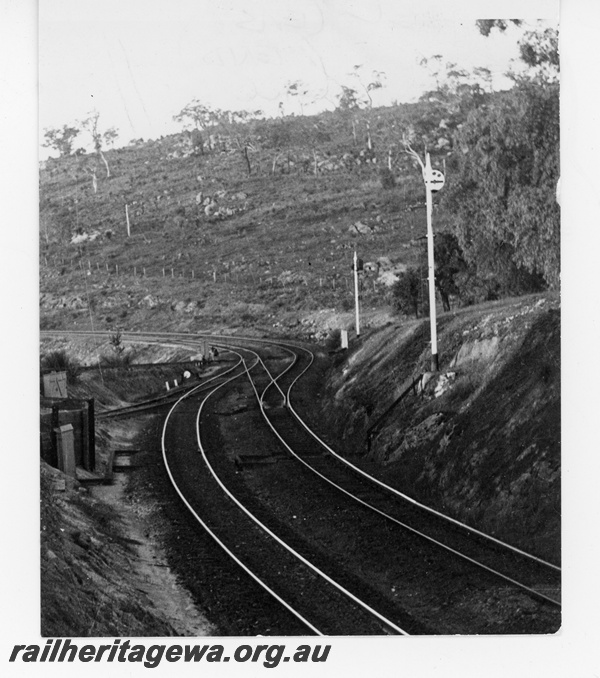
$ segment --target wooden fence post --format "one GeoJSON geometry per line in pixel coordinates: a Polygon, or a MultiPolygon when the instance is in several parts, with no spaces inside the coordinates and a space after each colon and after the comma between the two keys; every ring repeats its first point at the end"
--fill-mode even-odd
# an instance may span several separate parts
{"type": "Polygon", "coordinates": [[[126,203],[125,208],[126,218],[127,234],[129,238],[131,234],[130,231],[130,222],[128,210],[128,206],[126,203]]]}

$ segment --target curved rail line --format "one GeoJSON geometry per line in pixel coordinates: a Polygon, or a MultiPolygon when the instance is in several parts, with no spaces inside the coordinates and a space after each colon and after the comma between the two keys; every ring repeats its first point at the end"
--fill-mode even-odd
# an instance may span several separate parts
{"type": "MultiPolygon", "coordinates": [[[[236,346],[235,342],[240,341],[277,346],[303,352],[308,355],[309,361],[307,365],[295,378],[288,388],[285,394],[280,390],[288,408],[301,426],[330,454],[355,472],[387,491],[423,510],[428,512],[454,525],[493,543],[539,563],[557,572],[561,572],[561,567],[501,540],[434,509],[374,477],[339,454],[324,441],[307,425],[294,408],[291,401],[291,392],[297,383],[313,364],[315,357],[313,352],[306,348],[292,342],[234,335],[217,335],[209,333],[203,333],[192,335],[187,333],[149,332],[142,332],[140,336],[157,337],[178,337],[193,341],[194,337],[216,340],[224,348],[236,346]]],[[[69,334],[91,335],[89,331],[70,331],[69,334]]],[[[48,330],[42,334],[57,334],[62,335],[66,332],[48,330]]],[[[110,332],[96,332],[95,334],[110,336],[110,332]]],[[[139,334],[131,332],[125,332],[126,336],[139,334]]]]}
{"type": "MultiPolygon", "coordinates": [[[[315,359],[314,353],[305,347],[286,341],[277,341],[252,337],[228,336],[208,334],[191,335],[184,333],[171,333],[152,332],[135,334],[138,341],[143,341],[142,336],[155,338],[168,337],[172,340],[176,337],[190,343],[199,338],[208,339],[220,347],[238,355],[239,361],[237,366],[244,362],[246,374],[256,395],[262,414],[270,428],[290,454],[322,479],[347,496],[385,518],[412,532],[455,555],[520,588],[530,594],[553,605],[560,607],[560,602],[498,571],[462,553],[401,521],[363,500],[339,485],[313,467],[296,453],[278,433],[265,411],[265,395],[271,386],[278,390],[287,409],[302,428],[325,450],[334,458],[352,471],[383,490],[418,508],[498,547],[507,550],[557,572],[561,573],[561,568],[525,551],[478,530],[423,504],[367,473],[337,453],[311,429],[293,407],[292,400],[292,391],[304,374],[309,370],[315,359]],[[239,346],[238,342],[275,346],[287,351],[292,357],[292,362],[281,373],[274,377],[258,354],[247,348],[239,346]],[[278,382],[297,364],[299,352],[303,352],[308,358],[307,364],[293,379],[284,392],[278,382]],[[260,395],[257,390],[250,375],[250,370],[260,364],[268,376],[270,382],[260,395]],[[244,359],[234,348],[249,351],[256,357],[255,364],[249,370],[244,359]]],[[[205,386],[209,382],[204,382],[181,397],[177,403],[191,393],[205,386]]],[[[230,381],[228,380],[213,390],[210,395],[230,381]]],[[[198,441],[201,446],[200,437],[198,432],[198,441]]],[[[124,333],[128,338],[131,333],[124,333]]]]}
{"type": "MultiPolygon", "coordinates": [[[[161,436],[161,447],[164,465],[170,480],[176,492],[186,507],[197,522],[205,531],[232,560],[270,595],[297,618],[312,632],[319,636],[323,635],[319,629],[314,626],[273,590],[257,575],[239,559],[233,551],[224,543],[195,510],[179,487],[174,477],[168,462],[165,441],[166,430],[170,418],[174,410],[179,404],[183,400],[191,395],[196,389],[192,389],[179,398],[169,411],[165,419],[161,436]]],[[[221,387],[217,386],[214,391],[221,387]]],[[[238,375],[230,380],[236,379],[238,375]]],[[[212,392],[206,395],[207,398],[212,392]]]]}
{"type": "Polygon", "coordinates": [[[291,392],[298,381],[310,367],[314,361],[314,354],[306,348],[287,343],[277,344],[283,346],[290,346],[309,354],[310,360],[306,367],[294,380],[286,392],[286,397],[288,408],[295,418],[318,443],[339,461],[343,463],[354,471],[386,490],[408,502],[480,537],[512,551],[524,557],[528,558],[556,571],[561,572],[560,566],[545,560],[492,536],[434,509],[418,501],[406,494],[370,475],[337,453],[310,428],[298,414],[293,407],[291,400],[291,392]]]}
{"type": "MultiPolygon", "coordinates": [[[[251,342],[268,343],[278,346],[285,347],[304,352],[309,355],[309,363],[295,378],[284,395],[289,410],[310,435],[328,452],[338,460],[362,476],[378,485],[383,489],[436,516],[470,532],[480,537],[512,551],[524,557],[528,558],[556,571],[561,573],[561,567],[481,531],[418,501],[406,494],[372,476],[340,455],[324,441],[307,425],[294,408],[291,399],[291,393],[295,385],[308,370],[314,361],[314,353],[305,347],[288,342],[274,341],[239,337],[240,339],[251,342]]],[[[229,347],[232,344],[224,344],[229,347]]]]}
{"type": "MultiPolygon", "coordinates": [[[[311,563],[288,545],[260,521],[227,489],[215,472],[208,459],[201,441],[200,430],[200,416],[206,399],[201,405],[198,412],[196,422],[198,444],[205,462],[216,481],[223,490],[242,511],[255,522],[276,541],[289,551],[310,568],[323,577],[326,581],[339,590],[364,609],[397,632],[403,635],[409,634],[361,600],[311,563]]],[[[271,380],[270,384],[278,387],[277,382],[287,371],[293,367],[294,362],[276,377],[270,374],[260,357],[256,353],[257,361],[250,369],[244,359],[246,376],[259,363],[263,365],[271,380]]]]}
{"type": "MultiPolygon", "coordinates": [[[[261,359],[260,363],[269,376],[270,382],[260,395],[251,379],[250,379],[264,419],[276,437],[289,453],[298,461],[324,481],[353,500],[384,518],[458,557],[517,587],[531,595],[552,605],[560,607],[560,601],[494,568],[471,557],[400,520],[380,509],[343,487],[321,472],[295,452],[278,431],[265,410],[265,396],[270,386],[275,385],[282,395],[284,403],[295,418],[317,442],[336,458],[346,461],[334,452],[310,429],[292,407],[290,394],[293,387],[299,379],[306,371],[312,362],[294,379],[292,383],[284,393],[277,382],[287,371],[292,369],[297,359],[297,353],[289,350],[295,360],[275,379],[261,359]]],[[[515,552],[521,556],[527,557],[544,566],[556,567],[538,558],[513,547],[509,546],[510,550],[515,552]]],[[[389,487],[351,464],[347,464],[354,470],[358,470],[368,481],[374,481],[386,489],[389,487]]],[[[430,512],[436,516],[458,522],[434,510],[430,508],[430,512]]],[[[495,544],[504,547],[504,543],[490,536],[490,538],[495,544]]],[[[460,527],[465,527],[469,532],[479,533],[459,522],[460,527]]],[[[396,490],[394,493],[404,499],[404,495],[396,490]]],[[[416,504],[421,508],[420,503],[412,501],[416,504]]]]}
{"type": "MultiPolygon", "coordinates": [[[[255,524],[274,541],[281,546],[296,559],[322,579],[371,615],[375,617],[393,632],[402,635],[409,635],[406,631],[371,607],[326,574],[294,549],[265,525],[230,492],[221,481],[208,460],[200,435],[200,418],[205,404],[214,393],[242,375],[249,372],[261,360],[258,356],[255,364],[250,369],[242,356],[238,354],[244,365],[244,372],[231,377],[224,382],[216,386],[207,393],[199,406],[196,417],[196,432],[198,445],[205,464],[214,479],[226,496],[255,524]]],[[[319,635],[325,635],[270,587],[254,572],[235,555],[198,514],[188,500],[176,481],[169,465],[165,443],[165,436],[170,417],[180,402],[197,391],[198,387],[181,396],[171,408],[165,419],[161,441],[164,463],[170,480],[181,499],[197,521],[243,570],[247,573],[272,596],[312,631],[319,635]]]]}
{"type": "Polygon", "coordinates": [[[176,388],[177,390],[167,392],[159,396],[148,399],[129,405],[121,407],[109,409],[96,415],[99,419],[104,418],[109,418],[117,416],[123,416],[147,410],[165,406],[169,404],[179,397],[182,393],[186,393],[191,390],[196,393],[212,386],[213,382],[223,379],[227,375],[242,365],[242,359],[238,357],[238,361],[231,367],[212,376],[205,379],[201,383],[194,386],[183,384],[176,388]]]}

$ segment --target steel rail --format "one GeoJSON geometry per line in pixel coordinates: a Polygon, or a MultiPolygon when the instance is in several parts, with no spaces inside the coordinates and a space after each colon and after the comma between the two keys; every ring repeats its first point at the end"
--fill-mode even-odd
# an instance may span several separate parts
{"type": "Polygon", "coordinates": [[[133,414],[160,407],[164,407],[180,396],[184,392],[192,389],[196,392],[212,387],[212,382],[222,378],[241,365],[241,361],[238,361],[235,365],[227,370],[204,381],[200,384],[183,386],[183,388],[179,387],[176,392],[170,391],[160,396],[152,398],[129,405],[121,407],[108,409],[101,412],[96,415],[98,419],[104,419],[122,415],[133,414]]]}
{"type": "Polygon", "coordinates": [[[294,347],[310,354],[311,359],[308,366],[296,377],[287,390],[287,406],[290,411],[307,432],[333,456],[359,474],[381,487],[406,501],[455,525],[495,544],[561,573],[561,567],[505,542],[464,523],[418,501],[406,494],[370,475],[337,453],[309,427],[295,410],[291,401],[291,392],[296,383],[310,367],[314,361],[314,354],[304,347],[298,346],[294,347]]]}
{"type": "MultiPolygon", "coordinates": [[[[316,441],[334,457],[360,475],[382,488],[419,508],[479,537],[511,551],[560,573],[561,567],[501,540],[434,509],[372,476],[337,453],[310,428],[298,414],[291,403],[291,391],[299,380],[314,363],[314,353],[308,349],[293,342],[235,335],[217,335],[209,333],[202,333],[194,336],[223,340],[242,341],[286,347],[305,352],[309,357],[309,363],[293,381],[287,389],[286,400],[287,407],[297,420],[316,441]]],[[[189,333],[151,332],[153,333],[138,333],[146,336],[160,336],[190,338],[189,333]]],[[[86,335],[99,334],[103,336],[112,334],[107,331],[96,332],[86,331],[69,331],[65,333],[86,335]]],[[[45,334],[66,334],[57,330],[45,330],[45,334]]],[[[134,331],[123,334],[136,334],[134,331]]]]}
{"type": "MultiPolygon", "coordinates": [[[[274,380],[267,367],[260,361],[271,380],[260,396],[251,380],[251,383],[258,399],[263,417],[276,437],[290,454],[307,468],[323,480],[353,500],[390,521],[418,536],[489,573],[506,581],[535,597],[560,608],[561,603],[555,599],[483,563],[445,544],[381,510],[347,490],[316,469],[293,450],[278,432],[266,413],[264,407],[264,396],[274,380]]],[[[288,410],[292,407],[288,400],[291,387],[287,391],[288,410]]],[[[303,423],[296,413],[292,412],[299,421],[303,423]]],[[[320,444],[325,444],[313,434],[320,444]]],[[[373,477],[365,474],[369,480],[373,477]]]]}
{"type": "MultiPolygon", "coordinates": [[[[326,574],[294,549],[265,525],[248,509],[239,501],[220,479],[209,461],[201,439],[200,426],[200,419],[203,408],[208,399],[208,397],[201,402],[196,417],[197,442],[206,465],[215,480],[224,492],[254,523],[290,553],[328,583],[387,626],[401,635],[410,635],[406,631],[378,612],[326,574]]],[[[245,366],[245,371],[257,396],[258,394],[248,373],[262,360],[250,349],[242,349],[256,356],[256,363],[249,369],[245,360],[240,354],[245,366]]],[[[214,389],[211,394],[224,386],[224,383],[214,389]]],[[[276,381],[267,370],[272,382],[276,381]]],[[[292,366],[288,366],[287,371],[292,366]]]]}
{"type": "MultiPolygon", "coordinates": [[[[321,636],[326,635],[305,618],[270,587],[251,569],[222,541],[199,515],[187,499],[176,482],[168,462],[165,439],[169,419],[180,402],[194,393],[195,388],[180,397],[170,410],[165,419],[161,439],[161,445],[164,465],[172,485],[182,501],[195,519],[207,533],[225,552],[232,560],[256,582],[271,596],[291,613],[303,624],[315,634],[321,636]]],[[[221,384],[217,386],[209,393],[205,397],[201,405],[216,391],[225,385],[221,384]]],[[[240,377],[244,372],[232,377],[224,383],[228,383],[240,377]]]]}
{"type": "MultiPolygon", "coordinates": [[[[220,548],[245,572],[272,597],[311,631],[318,636],[325,636],[322,632],[302,615],[270,587],[229,548],[215,533],[196,511],[187,499],[176,482],[168,462],[165,437],[169,421],[174,411],[181,402],[206,386],[206,382],[192,388],[178,398],[165,417],[161,437],[161,447],[164,465],[171,484],[182,501],[193,517],[220,548]]],[[[210,392],[206,394],[201,404],[201,408],[212,394],[230,382],[240,377],[244,372],[235,375],[213,388],[210,392]]],[[[227,372],[235,370],[243,362],[246,371],[248,366],[238,353],[240,359],[236,365],[227,372]]],[[[144,333],[144,336],[155,336],[155,333],[144,333]]],[[[81,332],[77,334],[92,334],[85,332],[81,332]]]]}
{"type": "MultiPolygon", "coordinates": [[[[115,416],[123,415],[157,407],[166,405],[180,394],[170,392],[155,398],[150,399],[119,408],[108,409],[98,414],[98,418],[109,418],[115,416]]],[[[221,379],[241,365],[241,358],[237,363],[226,370],[206,379],[201,383],[193,387],[187,386],[188,389],[193,388],[195,392],[202,390],[218,379],[221,379]]],[[[131,343],[146,343],[141,340],[135,340],[131,343]]],[[[179,344],[177,347],[183,346],[185,344],[179,344]]],[[[161,347],[167,345],[160,343],[161,347]]],[[[185,383],[180,386],[185,387],[185,383]]]]}

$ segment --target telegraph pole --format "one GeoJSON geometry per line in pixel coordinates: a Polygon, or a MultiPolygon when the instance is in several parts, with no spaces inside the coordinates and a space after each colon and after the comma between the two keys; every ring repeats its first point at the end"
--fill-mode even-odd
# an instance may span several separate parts
{"type": "Polygon", "coordinates": [[[359,295],[358,272],[358,265],[357,252],[355,248],[354,255],[354,261],[353,265],[354,275],[355,302],[356,328],[356,336],[359,337],[360,335],[359,308],[359,295]]]}
{"type": "Polygon", "coordinates": [[[443,173],[438,170],[432,169],[429,152],[426,153],[425,165],[416,152],[408,146],[407,152],[418,161],[421,167],[426,190],[428,260],[428,272],[430,319],[431,341],[431,371],[435,372],[439,371],[439,365],[437,345],[435,280],[434,237],[432,225],[432,208],[433,204],[432,197],[433,192],[439,191],[443,187],[445,180],[443,173]]]}
{"type": "Polygon", "coordinates": [[[424,176],[426,190],[427,218],[428,269],[429,297],[431,337],[431,370],[436,373],[439,369],[437,345],[436,297],[435,294],[435,275],[434,252],[434,239],[432,225],[432,196],[431,183],[430,179],[432,171],[429,153],[426,153],[426,160],[424,176]]]}

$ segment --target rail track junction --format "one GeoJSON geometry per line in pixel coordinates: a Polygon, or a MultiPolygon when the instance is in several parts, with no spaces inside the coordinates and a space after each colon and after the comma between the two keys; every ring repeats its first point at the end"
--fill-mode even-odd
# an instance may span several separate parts
{"type": "MultiPolygon", "coordinates": [[[[163,395],[127,407],[101,412],[100,417],[125,417],[153,411],[160,413],[160,454],[163,471],[188,518],[189,529],[202,531],[238,570],[250,597],[242,603],[259,607],[268,622],[256,632],[286,635],[396,635],[554,632],[560,625],[560,566],[505,543],[426,506],[376,478],[361,460],[346,457],[343,450],[327,444],[316,431],[318,408],[305,384],[320,358],[310,347],[290,342],[245,337],[180,333],[123,333],[123,342],[180,344],[194,350],[207,341],[219,351],[219,358],[204,377],[190,380],[163,395]]],[[[90,336],[85,333],[43,332],[43,336],[90,336]]],[[[203,556],[190,552],[188,559],[203,556]]]]}

